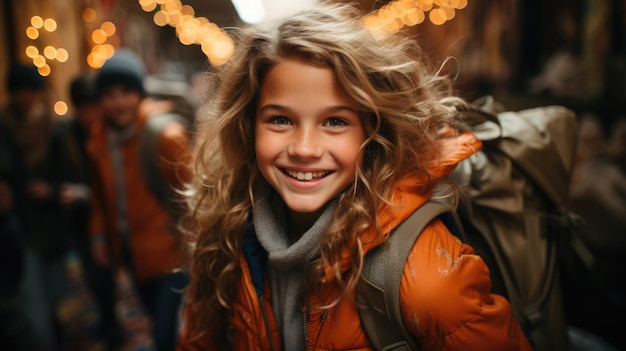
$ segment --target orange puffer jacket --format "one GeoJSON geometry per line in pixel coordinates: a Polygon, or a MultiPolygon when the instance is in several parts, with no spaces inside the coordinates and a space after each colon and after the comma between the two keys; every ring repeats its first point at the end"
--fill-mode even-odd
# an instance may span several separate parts
{"type": "MultiPolygon", "coordinates": [[[[182,257],[178,241],[172,233],[172,220],[169,214],[152,194],[141,171],[138,153],[139,135],[149,116],[162,112],[166,112],[169,105],[149,99],[145,99],[140,106],[133,133],[121,148],[121,162],[123,166],[123,173],[125,196],[125,208],[130,236],[130,247],[134,270],[139,282],[146,282],[157,278],[177,267],[182,263],[182,257]]],[[[88,145],[88,152],[94,168],[94,182],[93,211],[90,231],[92,236],[104,235],[110,247],[114,265],[120,265],[122,261],[122,239],[118,225],[118,187],[112,163],[112,156],[109,150],[107,128],[102,120],[94,126],[88,145]]],[[[158,144],[158,159],[164,161],[159,163],[164,178],[174,187],[180,187],[183,182],[191,178],[190,166],[191,154],[191,145],[186,128],[178,124],[169,124],[162,130],[158,144]]]]}
{"type": "MultiPolygon", "coordinates": [[[[426,227],[413,246],[404,269],[400,290],[402,313],[406,324],[418,342],[422,351],[434,350],[495,351],[532,350],[520,327],[513,317],[508,301],[501,296],[490,294],[491,285],[488,268],[469,246],[459,241],[440,220],[435,220],[426,227]]],[[[234,351],[267,350],[281,351],[281,338],[271,307],[271,292],[265,283],[265,290],[260,298],[255,291],[248,261],[241,258],[242,275],[234,306],[229,313],[227,323],[231,326],[234,351]]],[[[360,321],[358,311],[353,298],[342,299],[335,307],[325,311],[308,311],[305,316],[305,334],[308,350],[369,350],[373,349],[360,321]]],[[[411,176],[398,183],[393,199],[395,204],[383,208],[378,215],[385,234],[394,229],[416,209],[427,201],[430,195],[423,195],[423,182],[411,176]]],[[[471,135],[465,134],[449,141],[443,162],[430,169],[436,176],[447,175],[459,161],[466,158],[481,147],[480,142],[471,135]]],[[[193,330],[194,311],[190,308],[187,312],[187,325],[179,343],[178,351],[203,350],[219,350],[220,339],[218,331],[222,326],[209,327],[203,337],[195,338],[186,331],[193,330]]],[[[329,283],[310,297],[314,304],[331,302],[326,299],[336,287],[329,283]]],[[[372,227],[363,237],[364,251],[368,252],[381,243],[372,227]]],[[[349,264],[347,251],[339,266],[346,270],[349,264]]]]}

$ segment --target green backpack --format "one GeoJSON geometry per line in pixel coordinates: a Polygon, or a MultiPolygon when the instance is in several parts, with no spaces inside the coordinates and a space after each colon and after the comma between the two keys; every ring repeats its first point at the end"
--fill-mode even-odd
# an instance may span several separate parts
{"type": "Polygon", "coordinates": [[[463,122],[483,143],[483,149],[460,164],[450,176],[462,189],[458,210],[442,200],[431,200],[415,212],[391,234],[388,245],[382,245],[366,255],[361,284],[357,292],[357,299],[364,308],[359,309],[362,322],[370,339],[377,350],[418,350],[415,340],[405,328],[400,311],[399,287],[404,265],[412,245],[424,227],[435,217],[443,218],[450,230],[475,249],[489,268],[493,285],[492,292],[506,296],[510,302],[515,316],[536,351],[569,350],[569,341],[563,307],[559,259],[561,250],[573,251],[588,266],[593,258],[577,235],[576,229],[582,225],[582,219],[565,209],[570,179],[574,165],[577,141],[576,118],[572,111],[560,106],[541,107],[515,112],[503,112],[491,97],[485,97],[464,113],[463,122]]]}

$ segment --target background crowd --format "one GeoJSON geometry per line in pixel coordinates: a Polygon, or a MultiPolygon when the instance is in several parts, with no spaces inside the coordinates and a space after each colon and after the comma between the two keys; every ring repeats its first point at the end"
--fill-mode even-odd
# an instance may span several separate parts
{"type": "MultiPolygon", "coordinates": [[[[49,112],[44,97],[46,82],[33,66],[19,64],[12,67],[6,80],[10,101],[0,116],[2,139],[0,171],[2,246],[1,336],[3,344],[14,350],[173,350],[176,344],[178,312],[187,278],[181,273],[173,271],[183,263],[173,221],[177,204],[167,205],[149,188],[151,174],[162,173],[169,186],[177,187],[189,177],[190,138],[188,125],[183,118],[164,124],[150,134],[146,130],[148,117],[175,113],[179,110],[189,113],[188,99],[155,93],[149,96],[144,87],[145,67],[141,59],[131,50],[120,50],[94,75],[86,73],[76,77],[68,87],[76,113],[71,119],[58,119],[49,112]],[[141,170],[141,158],[152,160],[154,169],[141,170]]],[[[164,199],[174,198],[175,194],[164,194],[164,199]]]]}

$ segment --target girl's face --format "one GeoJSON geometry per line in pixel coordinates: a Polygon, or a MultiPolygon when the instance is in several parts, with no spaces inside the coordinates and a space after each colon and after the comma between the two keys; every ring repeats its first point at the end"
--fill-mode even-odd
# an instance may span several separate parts
{"type": "Polygon", "coordinates": [[[256,114],[256,157],[259,168],[264,177],[280,195],[296,220],[302,218],[315,219],[330,200],[346,189],[354,180],[357,161],[361,156],[359,149],[365,138],[361,120],[356,106],[336,81],[331,68],[316,65],[297,59],[289,59],[276,65],[268,71],[262,84],[256,114]]]}

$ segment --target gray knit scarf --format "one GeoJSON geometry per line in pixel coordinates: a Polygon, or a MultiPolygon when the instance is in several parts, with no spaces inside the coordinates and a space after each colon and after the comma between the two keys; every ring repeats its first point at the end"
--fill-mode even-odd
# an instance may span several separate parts
{"type": "Polygon", "coordinates": [[[276,316],[279,329],[282,335],[285,350],[305,350],[304,323],[302,309],[298,302],[299,293],[302,287],[302,280],[305,264],[309,262],[315,257],[319,255],[319,245],[322,232],[327,228],[336,205],[336,200],[329,202],[322,214],[309,230],[304,233],[300,239],[291,245],[287,232],[286,206],[280,197],[273,191],[265,188],[254,207],[254,226],[259,242],[268,253],[269,257],[268,272],[271,284],[273,310],[276,316]]]}

